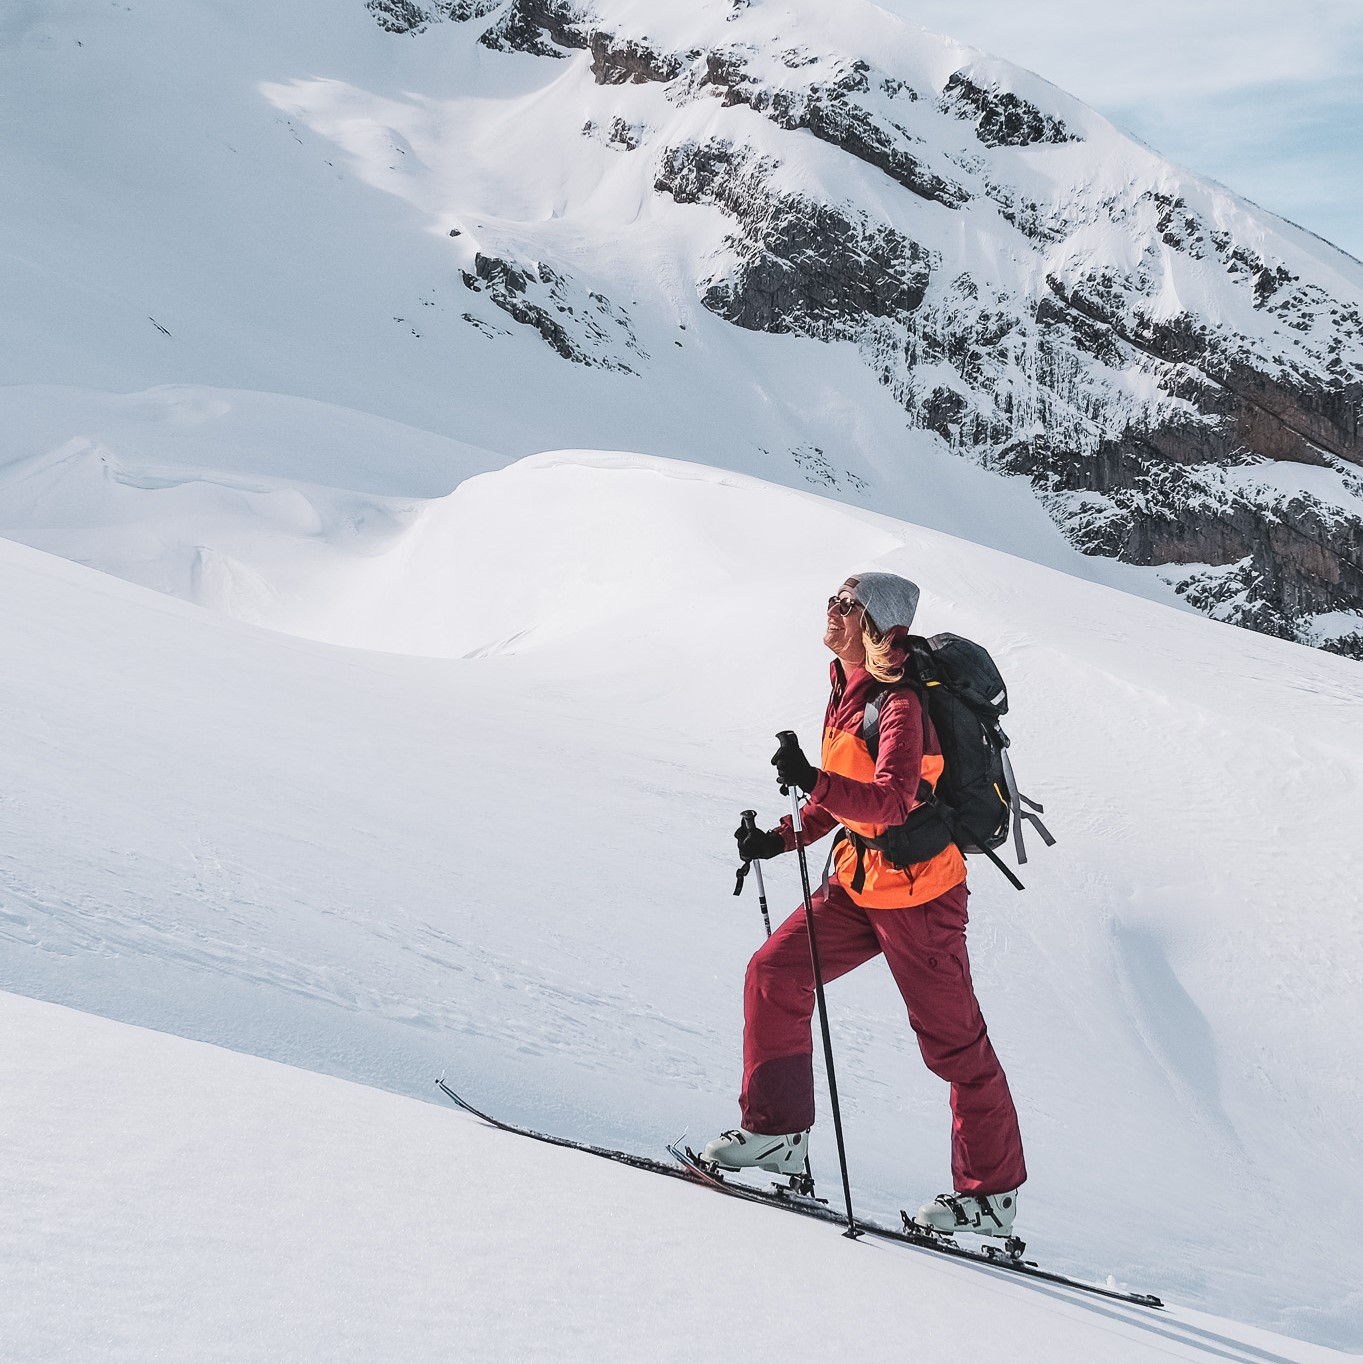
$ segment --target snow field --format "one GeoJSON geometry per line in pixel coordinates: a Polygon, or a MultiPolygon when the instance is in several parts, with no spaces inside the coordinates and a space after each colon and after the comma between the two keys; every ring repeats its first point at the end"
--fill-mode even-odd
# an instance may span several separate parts
{"type": "Polygon", "coordinates": [[[8,1098],[0,1123],[6,1154],[0,1180],[7,1215],[0,1224],[0,1335],[10,1361],[191,1359],[206,1361],[540,1361],[721,1360],[739,1343],[753,1361],[953,1355],[967,1318],[972,1349],[1037,1364],[1054,1359],[1319,1361],[1340,1355],[1177,1309],[1162,1314],[1088,1301],[1068,1290],[1028,1289],[991,1273],[872,1243],[849,1244],[831,1228],[728,1202],[708,1191],[496,1133],[454,1111],[11,995],[0,994],[0,1082],[8,1098]]]}
{"type": "MultiPolygon", "coordinates": [[[[354,606],[346,649],[258,629],[13,544],[1,546],[0,623],[15,647],[0,662],[0,712],[12,749],[0,817],[0,987],[421,1097],[440,1069],[509,1119],[648,1152],[686,1128],[699,1138],[734,1121],[742,968],[762,932],[753,900],[733,900],[730,832],[747,805],[772,822],[783,810],[767,767],[776,729],[794,727],[812,747],[824,699],[823,600],[851,570],[905,571],[923,585],[922,629],[950,628],[988,642],[1010,683],[1018,774],[1062,843],[1034,853],[1019,896],[983,866],[972,871],[972,956],[977,988],[1019,1102],[1032,1177],[1022,1205],[1032,1251],[1056,1268],[1117,1279],[1328,1345],[1356,1344],[1360,1303],[1350,1265],[1298,1215],[1328,1169],[1342,1198],[1355,1186],[1359,1095],[1357,857],[1351,812],[1363,765],[1357,670],[1348,662],[1218,625],[909,525],[716,470],[629,455],[563,451],[472,479],[420,510],[341,599],[354,606]]],[[[923,1069],[892,983],[873,964],[829,989],[857,1201],[879,1217],[933,1193],[946,1181],[946,1090],[923,1069]]],[[[313,595],[288,599],[304,632],[333,631],[324,565],[313,595]]],[[[794,867],[774,864],[767,884],[775,913],[796,902],[794,867]]],[[[815,1127],[816,1167],[827,1181],[835,1168],[828,1123],[815,1127]]]]}
{"type": "MultiPolygon", "coordinates": [[[[959,1352],[962,1316],[989,1349],[1074,1361],[1167,1355],[1272,1361],[1363,1348],[1358,1266],[1320,1226],[1320,1211],[1363,1201],[1359,806],[1363,691],[1356,665],[1188,617],[1152,571],[1078,557],[1024,484],[976,469],[918,431],[849,345],[741,332],[703,310],[695,287],[725,251],[723,215],[652,195],[653,159],[667,139],[746,130],[758,152],[780,153],[786,140],[749,110],[668,103],[656,85],[596,87],[582,52],[559,64],[485,52],[455,23],[410,40],[381,33],[362,6],[17,0],[0,12],[0,85],[6,92],[0,388],[0,971],[6,1139],[0,1354],[23,1358],[316,1358],[319,1329],[338,1358],[447,1358],[456,1337],[475,1358],[727,1357],[759,1336],[782,1360],[829,1352],[802,1312],[815,1297],[861,1354],[959,1352]],[[1031,1250],[1058,1269],[1116,1278],[1257,1326],[1204,1322],[1186,1308],[1156,1324],[997,1287],[977,1274],[846,1249],[832,1236],[655,1181],[631,1196],[648,1218],[583,1212],[624,1173],[521,1147],[412,1099],[445,1067],[494,1112],[651,1153],[685,1127],[698,1139],[734,1121],[742,967],[762,932],[752,895],[733,901],[730,833],[742,808],[781,814],[767,763],[777,728],[815,742],[823,701],[822,601],[853,569],[904,572],[924,585],[921,625],[981,638],[1010,680],[1018,773],[1062,843],[1035,854],[1018,897],[985,865],[972,869],[973,975],[1020,1105],[1032,1176],[1022,1207],[1031,1250]],[[607,349],[637,373],[570,365],[459,278],[479,251],[551,263],[623,308],[639,347],[607,349]],[[629,157],[572,129],[620,115],[653,140],[629,157]],[[234,1055],[50,1010],[22,995],[236,1050],[234,1055]],[[783,1269],[764,1295],[735,1284],[732,1265],[751,1258],[783,1269]],[[904,521],[789,491],[813,487],[904,521]],[[465,1221],[430,1215],[462,1198],[465,1221]]],[[[924,1071],[888,977],[871,966],[829,989],[858,1206],[883,1217],[946,1186],[946,1091],[924,1071]]],[[[931,86],[965,61],[982,80],[1005,68],[860,7],[837,13],[797,0],[787,18],[802,40],[896,60],[931,86]]],[[[1073,194],[1099,144],[1113,194],[1147,179],[1154,158],[1048,87],[1009,69],[1006,83],[1086,128],[1091,144],[1026,152],[1015,184],[1042,200],[1073,194]]],[[[1312,282],[1353,298],[1359,268],[1313,239],[1170,167],[1160,186],[1248,245],[1304,263],[1312,282]]],[[[864,204],[907,228],[905,194],[818,145],[784,169],[785,184],[864,204]]],[[[925,218],[914,235],[986,281],[1017,269],[987,203],[969,231],[925,218]]],[[[639,3],[655,37],[770,36],[730,6],[639,3]]],[[[1120,259],[1127,236],[1103,225],[1035,265],[1060,277],[1095,258],[1120,259]]],[[[1242,485],[1353,495],[1334,473],[1236,471],[1242,485]]],[[[1208,301],[1218,280],[1183,265],[1164,278],[1164,307],[1208,301]]],[[[1242,293],[1215,305],[1247,332],[1269,324],[1242,293]]],[[[793,867],[769,874],[773,910],[795,903],[793,867]]],[[[829,1123],[814,1132],[820,1180],[834,1183],[829,1123]]]]}

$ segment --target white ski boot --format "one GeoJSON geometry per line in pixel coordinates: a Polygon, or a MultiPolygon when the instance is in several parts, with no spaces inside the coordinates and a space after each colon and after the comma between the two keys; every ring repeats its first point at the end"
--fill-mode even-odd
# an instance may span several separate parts
{"type": "Polygon", "coordinates": [[[799,1175],[804,1169],[808,1144],[808,1131],[784,1135],[768,1136],[755,1134],[740,1128],[727,1131],[706,1145],[699,1158],[705,1163],[726,1170],[756,1168],[782,1175],[799,1175]]]}
{"type": "Polygon", "coordinates": [[[913,1220],[917,1226],[931,1231],[949,1234],[965,1233],[994,1237],[1008,1238],[1012,1236],[1017,1204],[1017,1190],[992,1194],[949,1193],[940,1195],[919,1209],[913,1220]]]}

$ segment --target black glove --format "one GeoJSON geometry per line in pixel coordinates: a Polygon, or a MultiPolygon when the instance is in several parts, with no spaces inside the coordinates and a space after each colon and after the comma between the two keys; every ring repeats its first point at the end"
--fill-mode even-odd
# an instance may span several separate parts
{"type": "Polygon", "coordinates": [[[820,771],[810,764],[797,743],[780,746],[771,761],[777,770],[778,781],[784,790],[795,786],[807,794],[812,792],[820,771]]]}
{"type": "Polygon", "coordinates": [[[740,860],[746,863],[755,860],[766,860],[782,854],[786,851],[784,839],[778,830],[766,831],[744,825],[739,827],[734,833],[740,860]]]}

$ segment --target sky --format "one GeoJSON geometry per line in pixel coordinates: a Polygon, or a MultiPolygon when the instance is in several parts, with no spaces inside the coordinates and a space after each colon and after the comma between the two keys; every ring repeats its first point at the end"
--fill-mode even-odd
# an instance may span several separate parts
{"type": "Polygon", "coordinates": [[[1217,181],[1363,259],[1363,4],[1358,0],[1298,0],[1290,6],[1272,0],[1145,0],[1141,3],[1085,0],[1036,0],[1023,7],[1010,0],[878,0],[882,7],[923,26],[965,41],[1036,72],[1081,99],[1170,159],[1217,181]]]}

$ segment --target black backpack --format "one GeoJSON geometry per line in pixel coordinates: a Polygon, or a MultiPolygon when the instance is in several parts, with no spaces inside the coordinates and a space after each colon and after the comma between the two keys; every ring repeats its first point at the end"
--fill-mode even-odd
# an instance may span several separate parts
{"type": "Polygon", "coordinates": [[[934,790],[925,782],[918,793],[920,802],[906,821],[873,840],[852,839],[883,852],[890,864],[904,868],[937,855],[953,842],[965,853],[984,852],[1019,891],[1024,885],[993,851],[1008,839],[1011,825],[1019,864],[1027,863],[1022,824],[1030,820],[1048,847],[1056,841],[1038,817],[1045,809],[1019,792],[1008,755],[1009,741],[999,722],[1008,709],[1006,685],[988,652],[979,644],[945,632],[927,639],[912,636],[905,679],[876,694],[866,705],[861,734],[873,758],[877,757],[880,710],[886,698],[899,687],[911,687],[920,695],[926,720],[930,717],[941,746],[945,769],[934,790]]]}

